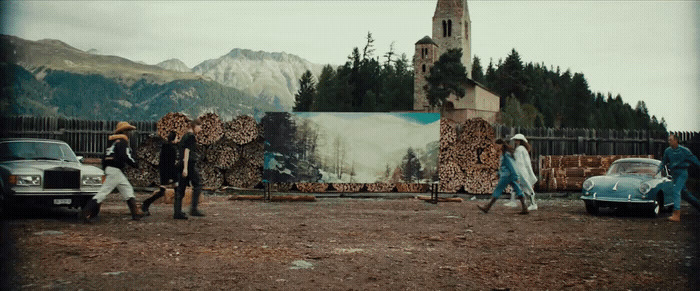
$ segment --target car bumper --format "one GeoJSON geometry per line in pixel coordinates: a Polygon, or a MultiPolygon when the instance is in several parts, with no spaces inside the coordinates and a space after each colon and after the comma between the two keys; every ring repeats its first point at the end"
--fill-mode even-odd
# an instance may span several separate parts
{"type": "Polygon", "coordinates": [[[97,191],[86,191],[64,190],[58,190],[54,191],[43,191],[39,192],[29,191],[12,191],[7,195],[3,197],[5,206],[26,206],[24,207],[35,206],[64,207],[81,207],[95,195],[97,194],[97,191]]]}

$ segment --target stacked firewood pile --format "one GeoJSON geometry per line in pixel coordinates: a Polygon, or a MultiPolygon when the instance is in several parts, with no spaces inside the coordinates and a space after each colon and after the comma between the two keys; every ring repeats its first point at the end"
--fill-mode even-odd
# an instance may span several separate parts
{"type": "Polygon", "coordinates": [[[439,163],[439,192],[453,193],[462,190],[472,194],[484,194],[491,193],[498,180],[497,170],[498,170],[499,157],[493,145],[495,138],[495,131],[488,122],[480,118],[469,119],[462,123],[443,118],[441,122],[441,133],[439,163]]]}
{"type": "Polygon", "coordinates": [[[582,185],[586,178],[599,175],[604,175],[612,163],[616,160],[623,158],[637,157],[646,158],[653,158],[653,156],[647,155],[609,155],[603,156],[599,155],[595,156],[577,155],[566,155],[562,156],[543,156],[539,159],[540,177],[538,184],[540,191],[581,191],[582,185]]]}
{"type": "MultiPolygon", "coordinates": [[[[242,188],[252,188],[258,186],[262,180],[263,153],[262,132],[259,126],[251,116],[240,116],[231,121],[224,123],[215,113],[207,113],[198,118],[202,123],[202,129],[196,137],[198,144],[198,165],[203,187],[207,189],[217,189],[225,185],[242,188]]],[[[144,187],[157,185],[159,181],[158,171],[160,147],[170,131],[176,131],[180,138],[186,131],[190,118],[181,113],[168,113],[157,122],[158,134],[143,141],[136,150],[136,158],[140,167],[136,169],[128,169],[126,174],[134,186],[144,187]]]]}

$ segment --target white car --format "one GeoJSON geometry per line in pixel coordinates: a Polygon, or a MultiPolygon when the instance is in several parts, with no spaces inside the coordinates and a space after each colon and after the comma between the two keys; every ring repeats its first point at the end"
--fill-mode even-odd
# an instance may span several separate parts
{"type": "Polygon", "coordinates": [[[96,167],[82,164],[80,158],[76,156],[68,144],[58,140],[17,138],[12,139],[0,139],[0,185],[2,189],[0,199],[0,203],[3,208],[22,206],[48,206],[78,208],[83,207],[98,191],[104,181],[104,171],[96,167]]]}

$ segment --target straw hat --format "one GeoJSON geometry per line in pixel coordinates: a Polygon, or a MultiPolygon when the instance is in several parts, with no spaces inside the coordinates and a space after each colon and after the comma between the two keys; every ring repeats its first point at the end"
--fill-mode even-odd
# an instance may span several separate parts
{"type": "Polygon", "coordinates": [[[527,143],[528,142],[524,135],[522,134],[518,134],[514,135],[511,139],[512,140],[519,140],[523,141],[527,143]]]}
{"type": "Polygon", "coordinates": [[[114,133],[121,133],[125,131],[132,130],[136,129],[136,127],[132,125],[131,125],[127,122],[122,121],[117,124],[114,133]]]}

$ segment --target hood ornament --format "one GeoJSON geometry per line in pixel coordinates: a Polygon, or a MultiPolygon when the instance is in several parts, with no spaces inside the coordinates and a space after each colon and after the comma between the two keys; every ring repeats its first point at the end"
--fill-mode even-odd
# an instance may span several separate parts
{"type": "Polygon", "coordinates": [[[617,181],[613,188],[612,189],[613,191],[617,191],[617,188],[620,181],[617,181]]]}

